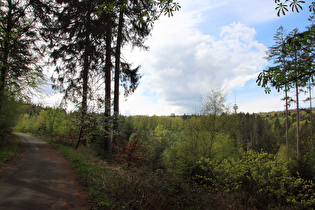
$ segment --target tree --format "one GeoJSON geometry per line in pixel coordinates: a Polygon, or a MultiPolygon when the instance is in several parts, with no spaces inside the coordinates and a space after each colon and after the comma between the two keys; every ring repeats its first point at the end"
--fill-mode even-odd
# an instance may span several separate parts
{"type": "Polygon", "coordinates": [[[201,104],[202,108],[201,109],[201,114],[203,115],[207,115],[211,118],[210,122],[209,129],[211,133],[211,140],[213,143],[216,134],[218,125],[217,124],[217,117],[224,113],[228,111],[228,109],[226,105],[226,95],[222,89],[217,87],[218,88],[211,88],[204,99],[202,99],[201,104]]]}
{"type": "Polygon", "coordinates": [[[301,86],[305,86],[307,81],[309,78],[309,76],[304,78],[298,79],[302,73],[303,75],[306,70],[305,67],[306,67],[304,58],[303,57],[303,50],[301,38],[298,34],[298,30],[294,29],[291,33],[290,38],[288,41],[289,44],[287,46],[288,56],[290,59],[289,64],[290,68],[289,77],[293,77],[294,84],[296,92],[296,96],[297,118],[297,134],[296,132],[297,140],[297,155],[300,156],[300,119],[299,100],[299,87],[301,86]]]}
{"type": "MultiPolygon", "coordinates": [[[[150,34],[150,29],[145,21],[139,24],[139,17],[153,5],[146,1],[137,2],[139,1],[125,1],[121,0],[119,1],[101,5],[107,16],[111,14],[113,24],[112,27],[112,33],[116,33],[116,45],[113,53],[115,58],[114,95],[114,106],[113,129],[114,136],[113,140],[115,145],[117,146],[117,141],[119,125],[118,121],[119,117],[119,95],[120,79],[123,83],[125,88],[125,97],[135,90],[138,85],[138,82],[141,77],[138,73],[139,67],[132,69],[130,64],[121,61],[121,49],[127,42],[131,42],[135,46],[145,48],[143,44],[146,36],[150,34]],[[128,87],[124,85],[129,81],[131,85],[128,87]],[[116,18],[118,18],[118,23],[114,23],[116,18]],[[112,6],[112,11],[107,10],[112,6]]],[[[107,107],[105,111],[107,113],[106,118],[111,117],[110,110],[111,104],[109,104],[110,98],[109,94],[110,90],[107,89],[105,101],[107,107]]],[[[111,123],[110,119],[106,119],[106,133],[109,133],[111,129],[111,123]]],[[[108,134],[105,141],[108,146],[110,140],[110,136],[108,134]]],[[[107,83],[110,82],[109,78],[106,78],[107,83]]],[[[105,87],[111,89],[110,84],[105,87]]],[[[109,52],[113,49],[108,48],[109,52]]],[[[114,37],[113,38],[113,42],[115,42],[114,37]]],[[[107,65],[106,69],[108,69],[107,65]]]]}
{"type": "Polygon", "coordinates": [[[113,126],[114,136],[113,140],[115,146],[118,146],[118,139],[119,119],[119,89],[120,71],[121,47],[123,38],[122,35],[122,31],[124,23],[124,16],[125,6],[121,0],[120,3],[119,19],[118,24],[118,30],[116,47],[115,58],[115,75],[114,94],[114,119],[113,126]]]}
{"type": "MultiPolygon", "coordinates": [[[[110,155],[111,141],[111,87],[110,83],[111,81],[110,76],[111,68],[110,61],[111,61],[110,57],[112,54],[112,48],[108,45],[111,44],[109,34],[113,33],[116,26],[112,25],[117,15],[118,15],[118,27],[115,57],[115,74],[114,97],[114,141],[117,145],[116,137],[117,139],[119,108],[119,94],[120,62],[120,50],[124,42],[131,42],[134,46],[143,47],[143,39],[150,34],[150,30],[148,26],[149,24],[153,25],[154,21],[158,20],[158,19],[162,13],[169,16],[173,15],[173,12],[179,10],[180,6],[172,0],[168,1],[163,0],[155,1],[125,1],[121,0],[119,1],[113,1],[105,2],[100,5],[101,10],[100,13],[105,13],[108,19],[107,20],[108,25],[106,31],[106,50],[105,73],[105,133],[105,151],[110,155]],[[123,33],[125,27],[124,22],[124,14],[129,19],[132,27],[125,34],[125,38],[124,40],[123,33]],[[132,33],[135,36],[131,36],[132,33]]],[[[141,78],[136,73],[136,76],[130,79],[131,83],[135,84],[131,87],[137,87],[137,81],[141,78]]],[[[131,76],[138,71],[138,67],[133,71],[129,71],[131,76]]],[[[129,65],[125,65],[125,70],[129,70],[129,65]]]]}
{"type": "Polygon", "coordinates": [[[86,116],[88,108],[88,99],[90,98],[91,84],[89,80],[93,72],[99,72],[99,64],[101,60],[102,53],[98,52],[98,47],[102,44],[99,37],[104,29],[103,23],[99,20],[97,15],[95,14],[98,8],[99,0],[85,1],[78,1],[62,0],[55,3],[51,3],[53,17],[51,20],[53,24],[45,22],[42,30],[42,34],[49,46],[51,51],[50,55],[56,67],[55,74],[52,78],[54,83],[53,88],[57,89],[64,93],[64,99],[69,100],[79,105],[81,112],[81,122],[78,143],[76,149],[84,138],[86,116]]]}
{"type": "Polygon", "coordinates": [[[119,13],[115,56],[115,73],[114,96],[114,113],[113,126],[114,136],[113,140],[115,145],[117,146],[117,142],[119,126],[119,91],[121,75],[123,73],[122,83],[124,83],[125,91],[125,98],[136,89],[139,81],[141,77],[138,73],[140,66],[134,69],[131,69],[130,65],[124,62],[121,65],[121,50],[122,46],[126,43],[131,42],[133,46],[142,48],[146,50],[148,48],[144,44],[145,39],[150,33],[151,29],[146,22],[139,22],[139,20],[143,15],[143,13],[149,10],[152,10],[153,5],[146,1],[137,2],[139,1],[132,1],[128,5],[128,1],[124,1],[120,0],[118,5],[119,7],[119,13]],[[129,87],[125,85],[128,80],[130,81],[129,87]]]}
{"type": "Polygon", "coordinates": [[[227,111],[228,109],[225,103],[226,103],[226,95],[222,89],[220,88],[211,88],[207,94],[201,101],[201,114],[203,115],[207,115],[212,114],[217,116],[218,115],[222,114],[222,113],[227,111]]]}
{"type": "MultiPolygon", "coordinates": [[[[287,61],[287,53],[285,49],[286,45],[286,35],[282,26],[280,26],[277,31],[274,37],[275,43],[272,47],[270,47],[267,53],[267,60],[274,62],[274,66],[268,68],[268,70],[260,73],[257,80],[258,85],[264,87],[266,93],[270,93],[271,89],[267,85],[268,82],[275,86],[276,81],[282,78],[282,77],[286,77],[287,61]]],[[[284,98],[285,102],[286,124],[286,138],[287,154],[287,158],[289,158],[289,152],[288,129],[288,110],[289,102],[288,91],[291,87],[287,84],[280,87],[276,86],[278,91],[281,89],[284,89],[285,96],[284,98]]]]}
{"type": "Polygon", "coordinates": [[[27,88],[36,88],[40,81],[43,78],[42,69],[38,62],[41,57],[40,50],[37,43],[38,35],[35,26],[36,17],[31,18],[32,9],[29,2],[23,2],[12,0],[8,0],[0,3],[0,15],[1,13],[0,22],[0,64],[0,99],[1,101],[5,90],[9,91],[11,95],[22,98],[24,97],[28,98],[28,96],[24,94],[27,88]]]}
{"type": "Polygon", "coordinates": [[[41,55],[37,40],[38,40],[38,34],[35,27],[36,19],[32,14],[32,8],[29,1],[6,0],[0,2],[0,104],[1,128],[0,134],[7,132],[3,129],[7,129],[6,120],[9,125],[10,116],[4,107],[8,107],[6,103],[10,103],[12,106],[12,102],[21,99],[28,99],[31,92],[42,82],[44,78],[42,73],[42,69],[38,62],[41,57],[41,55]]]}
{"type": "Polygon", "coordinates": [[[286,37],[284,42],[283,39],[280,39],[281,42],[275,45],[275,48],[271,48],[269,58],[276,58],[274,63],[275,65],[260,73],[256,82],[260,86],[264,87],[267,93],[270,93],[270,87],[267,85],[270,84],[274,87],[279,91],[284,88],[287,91],[294,87],[296,91],[297,115],[297,154],[299,155],[300,151],[299,130],[299,87],[305,86],[308,81],[312,76],[315,72],[309,71],[309,67],[312,66],[312,61],[314,56],[308,52],[308,42],[306,37],[308,33],[299,33],[297,29],[295,29],[286,37]]]}
{"type": "MultiPolygon", "coordinates": [[[[111,64],[112,48],[111,46],[112,42],[112,31],[113,27],[112,22],[112,13],[110,12],[106,12],[108,13],[105,13],[106,22],[106,26],[105,35],[106,35],[105,42],[106,49],[105,60],[105,65],[104,69],[105,77],[105,129],[104,150],[108,155],[111,155],[111,132],[110,134],[111,128],[111,74],[112,62],[111,64]]],[[[107,5],[107,7],[110,7],[110,1],[107,5]]]]}
{"type": "MultiPolygon", "coordinates": [[[[311,25],[306,28],[308,29],[305,37],[307,41],[305,42],[307,43],[305,52],[306,56],[306,59],[310,59],[307,61],[308,65],[309,71],[311,74],[314,69],[314,54],[315,30],[315,25],[314,20],[315,22],[315,17],[313,16],[312,16],[309,18],[310,24],[311,25]]],[[[313,123],[312,103],[312,87],[314,84],[314,78],[312,74],[309,79],[309,88],[308,86],[309,92],[309,98],[306,100],[309,100],[310,106],[310,133],[311,147],[313,147],[313,129],[312,131],[313,123]]]]}
{"type": "Polygon", "coordinates": [[[159,14],[163,12],[169,14],[179,9],[178,4],[171,1],[159,0],[161,1],[136,1],[112,0],[108,1],[100,0],[85,1],[73,0],[43,1],[37,0],[33,0],[36,7],[37,14],[44,13],[44,15],[40,15],[42,22],[41,34],[44,38],[50,51],[50,55],[53,62],[56,66],[55,74],[52,78],[54,82],[54,88],[66,94],[64,98],[78,104],[81,112],[81,122],[79,138],[77,148],[84,137],[85,124],[89,101],[96,99],[105,106],[105,124],[104,128],[105,132],[105,138],[104,149],[109,155],[111,151],[112,119],[111,112],[112,77],[113,59],[115,55],[115,63],[116,71],[115,78],[116,82],[115,103],[114,109],[117,117],[119,113],[118,104],[120,78],[127,93],[133,92],[138,85],[140,77],[138,73],[139,67],[132,69],[131,65],[121,59],[120,52],[121,48],[125,43],[130,42],[135,46],[143,46],[144,39],[150,32],[148,25],[158,19],[159,14]],[[95,96],[100,94],[92,94],[93,83],[98,75],[102,75],[102,82],[105,94],[101,97],[95,96]]]}

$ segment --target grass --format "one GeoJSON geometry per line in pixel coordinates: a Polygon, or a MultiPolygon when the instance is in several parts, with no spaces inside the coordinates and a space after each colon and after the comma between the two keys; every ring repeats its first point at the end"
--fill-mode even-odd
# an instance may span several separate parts
{"type": "Polygon", "coordinates": [[[102,207],[107,207],[111,205],[110,199],[106,195],[102,193],[102,185],[101,180],[103,179],[104,173],[105,163],[99,163],[101,162],[96,156],[93,151],[86,148],[80,148],[79,150],[75,150],[74,148],[60,144],[56,143],[51,143],[59,150],[60,150],[76,169],[81,179],[86,183],[87,187],[91,194],[94,198],[98,205],[102,207]]]}
{"type": "Polygon", "coordinates": [[[85,182],[88,189],[98,205],[100,209],[210,209],[227,209],[231,202],[204,189],[180,179],[168,175],[161,171],[152,172],[139,168],[127,168],[113,163],[109,163],[98,156],[96,152],[86,147],[79,147],[78,151],[72,147],[44,138],[44,140],[50,142],[68,158],[77,171],[81,179],[85,182]]]}
{"type": "Polygon", "coordinates": [[[82,179],[86,182],[90,192],[98,204],[101,208],[122,209],[172,209],[205,209],[206,206],[213,206],[213,200],[202,196],[201,190],[194,189],[182,180],[178,180],[168,176],[160,172],[154,173],[135,168],[127,168],[114,164],[110,164],[105,161],[98,158],[94,152],[87,148],[82,147],[78,150],[61,145],[55,145],[72,163],[77,170],[82,179]]]}
{"type": "Polygon", "coordinates": [[[17,136],[13,135],[8,135],[5,140],[4,142],[1,142],[0,149],[0,166],[4,164],[3,163],[11,158],[17,153],[18,153],[20,149],[18,144],[20,140],[19,139],[17,136]]]}

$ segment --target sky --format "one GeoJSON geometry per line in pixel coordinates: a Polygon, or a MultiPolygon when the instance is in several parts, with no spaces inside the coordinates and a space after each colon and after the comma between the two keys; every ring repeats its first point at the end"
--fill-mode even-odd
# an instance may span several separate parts
{"type": "MultiPolygon", "coordinates": [[[[200,107],[200,100],[208,93],[211,88],[220,88],[224,90],[227,96],[227,104],[232,110],[235,100],[239,108],[237,112],[254,113],[284,110],[283,93],[279,93],[272,89],[272,94],[265,94],[264,89],[256,85],[257,74],[267,67],[268,63],[264,58],[269,47],[274,44],[273,37],[281,24],[288,33],[295,28],[303,31],[309,23],[307,19],[311,13],[308,10],[309,0],[304,6],[304,10],[299,13],[289,13],[279,18],[276,14],[274,0],[177,0],[181,6],[180,11],[174,13],[174,17],[162,17],[155,22],[153,31],[144,44],[149,47],[149,51],[133,49],[127,46],[123,49],[123,57],[136,66],[141,65],[140,71],[142,78],[138,88],[132,95],[125,99],[122,93],[120,100],[120,113],[124,115],[169,115],[173,113],[177,115],[188,114],[194,114],[200,107]]],[[[43,105],[56,105],[60,102],[61,94],[51,92],[40,100],[43,105]]],[[[308,105],[302,103],[302,107],[308,105]]]]}

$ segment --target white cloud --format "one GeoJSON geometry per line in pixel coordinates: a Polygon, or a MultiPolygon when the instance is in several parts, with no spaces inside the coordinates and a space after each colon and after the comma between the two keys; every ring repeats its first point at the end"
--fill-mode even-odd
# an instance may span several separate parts
{"type": "Polygon", "coordinates": [[[44,105],[42,106],[58,107],[62,101],[63,95],[62,93],[54,93],[50,91],[51,92],[50,94],[44,93],[39,93],[35,96],[32,99],[34,103],[44,105]]]}
{"type": "MultiPolygon", "coordinates": [[[[142,71],[146,76],[141,85],[148,89],[156,95],[158,103],[151,107],[147,114],[153,113],[154,114],[160,113],[169,114],[176,111],[182,114],[187,112],[191,113],[198,102],[199,98],[208,90],[211,85],[223,86],[223,88],[229,91],[236,87],[240,87],[244,85],[246,81],[256,76],[256,72],[265,64],[264,56],[267,48],[262,44],[255,41],[255,29],[248,27],[240,23],[233,23],[227,26],[222,27],[221,31],[221,35],[219,39],[201,33],[198,29],[193,26],[200,21],[199,17],[193,14],[186,14],[180,17],[184,19],[164,19],[157,23],[153,36],[149,39],[148,43],[151,48],[149,52],[142,52],[139,60],[142,64],[142,71]],[[156,110],[152,109],[154,106],[156,110]]],[[[136,97],[138,102],[145,100],[145,98],[139,98],[142,94],[138,94],[130,97],[132,102],[136,97]]]]}
{"type": "Polygon", "coordinates": [[[259,110],[259,112],[263,112],[280,111],[284,110],[284,104],[281,100],[281,97],[277,96],[271,96],[267,99],[265,98],[261,99],[257,99],[248,103],[239,104],[239,112],[250,113],[257,113],[257,110],[259,110]]]}

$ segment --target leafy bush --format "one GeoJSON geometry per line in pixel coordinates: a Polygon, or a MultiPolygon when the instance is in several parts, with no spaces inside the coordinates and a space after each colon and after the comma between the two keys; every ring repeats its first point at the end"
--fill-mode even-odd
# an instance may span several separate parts
{"type": "Polygon", "coordinates": [[[221,162],[224,158],[234,156],[238,153],[235,144],[228,134],[224,132],[220,132],[210,127],[213,116],[203,116],[201,117],[194,117],[190,119],[187,123],[183,132],[178,141],[174,142],[171,147],[168,148],[164,151],[163,156],[164,163],[167,171],[174,175],[186,178],[192,178],[195,171],[198,166],[197,162],[202,158],[209,158],[214,159],[221,162]]]}
{"type": "Polygon", "coordinates": [[[314,189],[315,185],[310,181],[306,181],[300,178],[291,177],[287,167],[283,162],[279,161],[275,155],[264,153],[257,153],[251,151],[247,152],[242,152],[242,153],[239,159],[231,158],[226,159],[221,162],[214,161],[208,158],[203,158],[198,162],[200,167],[199,174],[196,175],[195,180],[200,183],[206,186],[210,186],[217,190],[223,190],[231,194],[245,206],[250,206],[261,209],[264,208],[274,208],[282,206],[289,206],[293,205],[299,208],[309,208],[315,206],[314,189]]]}
{"type": "Polygon", "coordinates": [[[294,206],[299,209],[314,209],[315,207],[315,185],[312,180],[311,182],[310,180],[305,180],[299,177],[295,178],[294,177],[290,177],[289,179],[288,177],[288,186],[287,191],[288,189],[287,196],[287,203],[294,206]]]}
{"type": "Polygon", "coordinates": [[[77,151],[73,148],[59,144],[54,144],[71,162],[78,172],[81,178],[86,184],[88,189],[99,206],[97,209],[186,209],[208,209],[210,206],[216,209],[228,209],[229,200],[224,200],[197,186],[193,186],[183,180],[168,175],[159,170],[153,173],[137,168],[124,168],[118,165],[108,163],[98,157],[94,151],[86,147],[79,147],[77,151]]]}
{"type": "Polygon", "coordinates": [[[19,150],[18,141],[19,143],[19,138],[17,136],[13,135],[9,136],[4,143],[3,141],[0,147],[0,166],[7,160],[14,156],[19,150]]]}
{"type": "Polygon", "coordinates": [[[114,149],[119,153],[115,154],[114,155],[114,159],[120,163],[124,165],[131,166],[140,166],[147,160],[145,156],[146,148],[142,145],[140,141],[142,137],[141,133],[132,139],[130,143],[128,143],[125,141],[121,142],[124,144],[120,147],[118,147],[114,145],[114,149]]]}
{"type": "Polygon", "coordinates": [[[289,170],[292,176],[296,177],[300,177],[307,180],[315,180],[315,166],[314,155],[312,151],[312,150],[307,153],[302,155],[299,157],[295,157],[292,159],[291,160],[288,165],[289,170]]]}
{"type": "Polygon", "coordinates": [[[165,167],[163,163],[163,160],[162,155],[165,150],[165,149],[169,148],[172,143],[180,138],[180,132],[176,131],[172,131],[166,130],[164,126],[160,124],[155,128],[156,129],[149,133],[143,142],[146,147],[147,150],[146,155],[148,160],[145,164],[146,168],[147,168],[152,171],[158,170],[161,169],[165,169],[165,167]]]}
{"type": "Polygon", "coordinates": [[[18,120],[19,115],[21,112],[21,103],[17,101],[13,98],[7,97],[6,93],[5,92],[5,97],[0,99],[0,146],[5,140],[12,132],[18,120]]]}

